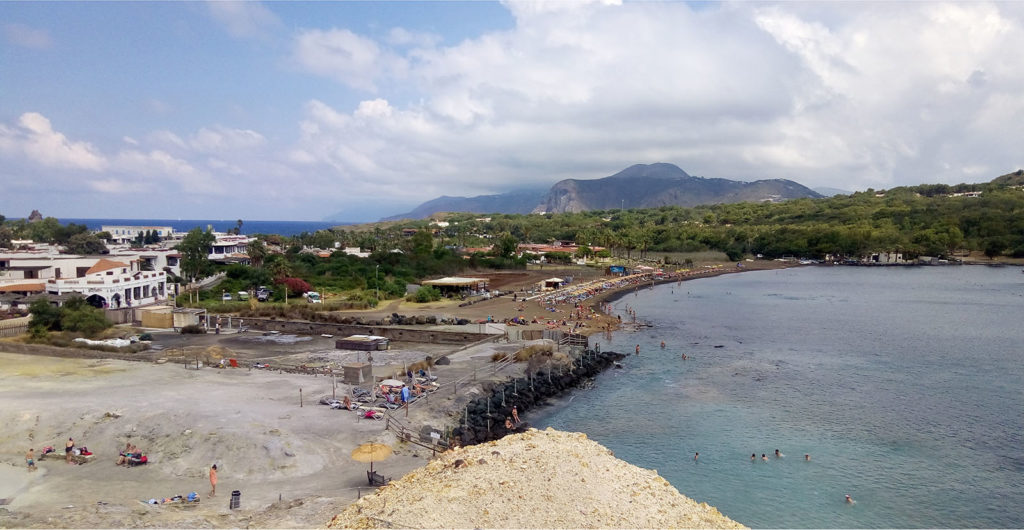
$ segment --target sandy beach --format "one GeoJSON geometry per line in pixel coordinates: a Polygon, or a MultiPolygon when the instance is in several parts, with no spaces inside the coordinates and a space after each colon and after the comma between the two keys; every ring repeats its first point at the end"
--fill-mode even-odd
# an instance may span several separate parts
{"type": "MultiPolygon", "coordinates": [[[[114,360],[72,359],[0,353],[0,419],[6,427],[0,435],[0,495],[8,503],[0,508],[0,527],[321,527],[368,490],[365,464],[353,461],[350,452],[360,444],[373,441],[390,445],[395,453],[376,468],[390,477],[399,477],[428,463],[432,450],[400,441],[378,421],[362,419],[354,412],[334,410],[316,403],[320,397],[333,394],[331,378],[248,369],[186,369],[180,364],[160,364],[114,360]],[[149,465],[130,468],[115,465],[119,452],[130,441],[149,456],[149,465]],[[62,448],[69,436],[95,453],[87,464],[65,464],[62,448]],[[191,506],[146,505],[145,501],[192,493],[198,492],[202,502],[191,506]],[[38,456],[45,445],[58,448],[57,458],[37,459],[39,470],[27,472],[23,453],[31,446],[38,456]],[[208,470],[215,462],[220,470],[216,497],[209,497],[208,470]],[[229,510],[231,490],[241,490],[241,510],[229,510]]],[[[413,428],[441,429],[465,402],[481,393],[479,387],[486,379],[503,380],[515,372],[486,374],[494,351],[516,351],[522,344],[485,344],[450,355],[451,365],[434,367],[441,382],[473,375],[473,383],[457,394],[432,397],[428,404],[414,407],[404,420],[413,428]]],[[[573,306],[562,304],[553,313],[545,304],[513,302],[512,297],[504,296],[465,307],[446,303],[410,306],[400,302],[377,313],[427,314],[444,313],[474,320],[488,318],[569,319],[573,306]]],[[[324,345],[311,342],[310,346],[264,344],[245,347],[291,354],[324,345]]],[[[594,315],[579,332],[597,332],[617,322],[614,316],[594,315]]],[[[238,348],[238,337],[227,334],[186,339],[205,345],[222,341],[238,348]]],[[[502,287],[514,291],[551,272],[522,276],[502,287]]],[[[583,302],[595,305],[631,289],[607,290],[583,302]]],[[[704,275],[733,272],[721,267],[704,275]]],[[[543,330],[552,326],[544,323],[527,326],[543,330]]],[[[180,346],[181,335],[166,337],[180,346]]],[[[337,396],[350,390],[339,384],[337,396]]]]}

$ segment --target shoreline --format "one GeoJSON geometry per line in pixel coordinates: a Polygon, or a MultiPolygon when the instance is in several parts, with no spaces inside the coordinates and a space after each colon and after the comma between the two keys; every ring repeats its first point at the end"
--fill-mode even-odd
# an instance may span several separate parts
{"type": "MultiPolygon", "coordinates": [[[[155,524],[166,527],[235,526],[298,527],[321,526],[356,500],[361,490],[368,491],[362,466],[353,466],[347,454],[358,442],[376,440],[397,447],[396,456],[381,465],[393,477],[421,469],[432,453],[412,444],[404,444],[381,424],[316,405],[298,408],[293,391],[304,386],[310,400],[330,391],[328,378],[254,371],[184,370],[177,366],[90,358],[67,359],[0,353],[8,359],[0,374],[6,385],[0,392],[8,406],[3,414],[11,428],[0,440],[4,456],[15,474],[25,473],[20,455],[29,447],[52,445],[68,435],[81,437],[102,459],[84,466],[64,466],[62,462],[40,462],[41,471],[30,474],[0,518],[0,527],[52,526],[57,517],[69,526],[123,527],[155,524]],[[127,438],[155,457],[142,469],[126,470],[105,462],[127,438]],[[197,491],[204,500],[196,507],[172,509],[139,505],[141,497],[167,496],[197,491]],[[218,497],[206,498],[205,472],[210,462],[223,464],[218,497]],[[227,510],[228,492],[241,489],[243,511],[227,510]],[[348,426],[341,432],[333,424],[338,418],[348,426]]],[[[450,367],[438,367],[438,373],[474,374],[473,383],[457,396],[433,400],[429,407],[414,407],[414,425],[452,426],[452,410],[463,409],[474,399],[492,400],[508,372],[476,379],[475,373],[493,366],[486,352],[461,352],[450,367]]],[[[501,304],[515,313],[513,301],[504,297],[463,308],[466,314],[496,311],[501,304]]],[[[607,303],[627,295],[633,284],[604,292],[582,302],[584,306],[607,303]]],[[[653,281],[654,285],[759,269],[728,270],[722,267],[684,278],[670,277],[653,281]]],[[[519,363],[511,369],[521,375],[527,363],[519,363]]],[[[588,335],[606,330],[589,327],[581,329],[588,335]]]]}

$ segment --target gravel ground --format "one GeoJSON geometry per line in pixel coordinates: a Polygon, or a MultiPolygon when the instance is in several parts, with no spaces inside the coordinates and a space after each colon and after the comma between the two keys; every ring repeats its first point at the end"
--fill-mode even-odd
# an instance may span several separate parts
{"type": "Polygon", "coordinates": [[[329,524],[331,528],[745,528],[705,503],[698,503],[684,496],[654,471],[639,468],[614,457],[610,451],[582,434],[530,429],[525,433],[509,436],[497,441],[447,452],[429,463],[348,507],[329,524]]]}

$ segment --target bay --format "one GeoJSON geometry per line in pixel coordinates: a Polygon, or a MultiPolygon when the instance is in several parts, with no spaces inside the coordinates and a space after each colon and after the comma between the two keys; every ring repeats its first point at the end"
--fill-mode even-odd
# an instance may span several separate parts
{"type": "Polygon", "coordinates": [[[637,344],[642,352],[624,359],[625,368],[600,374],[593,390],[575,391],[563,400],[570,404],[529,412],[533,426],[584,432],[626,461],[658,472],[686,495],[719,508],[725,514],[751,527],[822,528],[881,528],[1020,527],[1024,521],[1024,366],[1021,351],[1021,325],[1024,320],[1024,276],[1017,267],[964,266],[888,268],[814,267],[736,274],[644,289],[618,300],[613,306],[628,321],[627,307],[654,327],[600,337],[601,349],[632,353],[637,344]],[[844,503],[846,493],[857,502],[844,503]]]}

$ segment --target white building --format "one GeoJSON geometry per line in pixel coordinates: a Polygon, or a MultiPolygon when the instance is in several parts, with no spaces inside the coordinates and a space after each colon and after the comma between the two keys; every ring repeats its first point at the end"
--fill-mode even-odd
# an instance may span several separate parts
{"type": "Polygon", "coordinates": [[[46,293],[54,295],[76,293],[81,294],[92,306],[108,308],[116,308],[148,305],[166,300],[167,296],[166,275],[165,271],[140,271],[129,263],[100,258],[84,274],[71,278],[53,278],[46,281],[46,293]]]}
{"type": "Polygon", "coordinates": [[[21,251],[0,254],[0,294],[4,295],[4,307],[11,305],[27,305],[29,298],[42,293],[57,295],[78,293],[98,307],[127,307],[129,300],[134,307],[167,299],[167,271],[180,275],[180,254],[171,249],[153,249],[131,250],[114,248],[110,256],[102,258],[59,254],[45,250],[21,251]]]}
{"type": "Polygon", "coordinates": [[[238,263],[249,264],[249,258],[247,251],[248,244],[256,239],[241,235],[235,235],[219,233],[215,233],[215,240],[210,249],[208,257],[209,260],[224,263],[238,263]]]}
{"type": "Polygon", "coordinates": [[[100,230],[110,233],[113,243],[127,243],[136,239],[140,233],[144,235],[147,232],[153,231],[162,239],[175,239],[175,233],[173,227],[167,226],[139,226],[117,225],[102,225],[100,230]]]}

